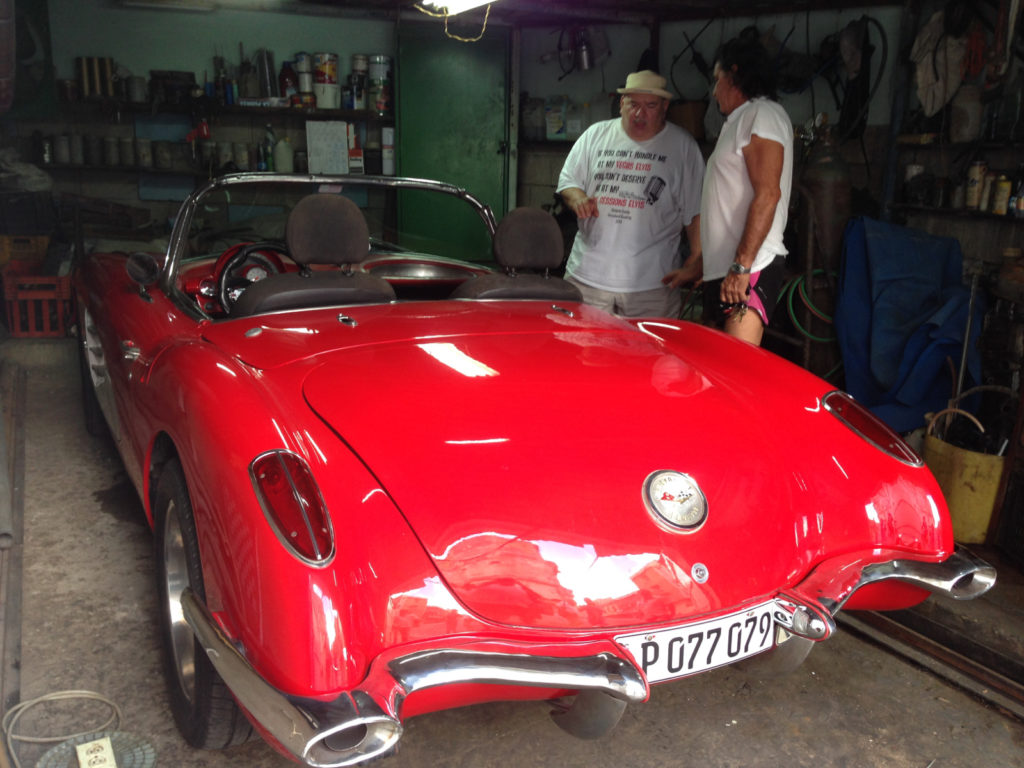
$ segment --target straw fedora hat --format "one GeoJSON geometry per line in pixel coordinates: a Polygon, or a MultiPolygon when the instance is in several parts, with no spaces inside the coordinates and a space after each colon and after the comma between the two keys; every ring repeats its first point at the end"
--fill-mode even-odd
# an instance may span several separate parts
{"type": "Polygon", "coordinates": [[[644,70],[638,72],[630,73],[627,77],[625,87],[617,89],[617,93],[622,94],[638,93],[655,95],[670,100],[674,98],[673,94],[666,90],[666,78],[650,70],[644,70]]]}

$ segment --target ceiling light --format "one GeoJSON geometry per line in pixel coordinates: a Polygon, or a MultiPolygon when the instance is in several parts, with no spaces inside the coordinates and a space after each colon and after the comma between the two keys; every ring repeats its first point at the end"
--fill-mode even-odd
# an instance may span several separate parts
{"type": "Polygon", "coordinates": [[[423,4],[439,10],[444,8],[448,15],[455,15],[463,12],[489,3],[492,0],[423,0],[423,4]]]}

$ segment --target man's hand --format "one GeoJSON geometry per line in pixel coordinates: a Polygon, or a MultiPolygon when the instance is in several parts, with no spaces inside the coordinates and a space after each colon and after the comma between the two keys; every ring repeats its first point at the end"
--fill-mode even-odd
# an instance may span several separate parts
{"type": "Polygon", "coordinates": [[[565,202],[579,219],[598,217],[599,213],[597,203],[595,199],[588,196],[583,190],[576,188],[571,188],[563,190],[561,194],[565,202]]]}
{"type": "Polygon", "coordinates": [[[673,289],[685,284],[691,284],[698,287],[702,282],[702,276],[703,272],[702,259],[698,258],[689,260],[684,265],[667,273],[662,279],[662,283],[673,289]]]}

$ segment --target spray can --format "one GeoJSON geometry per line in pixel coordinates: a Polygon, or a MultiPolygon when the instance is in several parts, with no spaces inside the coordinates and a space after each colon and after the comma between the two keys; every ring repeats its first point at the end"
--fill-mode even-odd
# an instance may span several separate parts
{"type": "Polygon", "coordinates": [[[978,210],[980,202],[983,182],[988,164],[983,160],[975,160],[970,166],[968,170],[966,194],[965,196],[966,208],[970,210],[978,210]]]}

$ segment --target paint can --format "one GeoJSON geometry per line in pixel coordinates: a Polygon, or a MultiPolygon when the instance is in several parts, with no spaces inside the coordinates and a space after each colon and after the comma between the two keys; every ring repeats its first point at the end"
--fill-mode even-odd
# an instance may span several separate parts
{"type": "Polygon", "coordinates": [[[313,67],[313,60],[311,54],[304,52],[295,53],[293,67],[296,73],[312,73],[313,67]]]}
{"type": "Polygon", "coordinates": [[[338,55],[335,53],[328,53],[322,52],[313,54],[313,65],[314,83],[321,84],[338,85],[338,55]]]}

